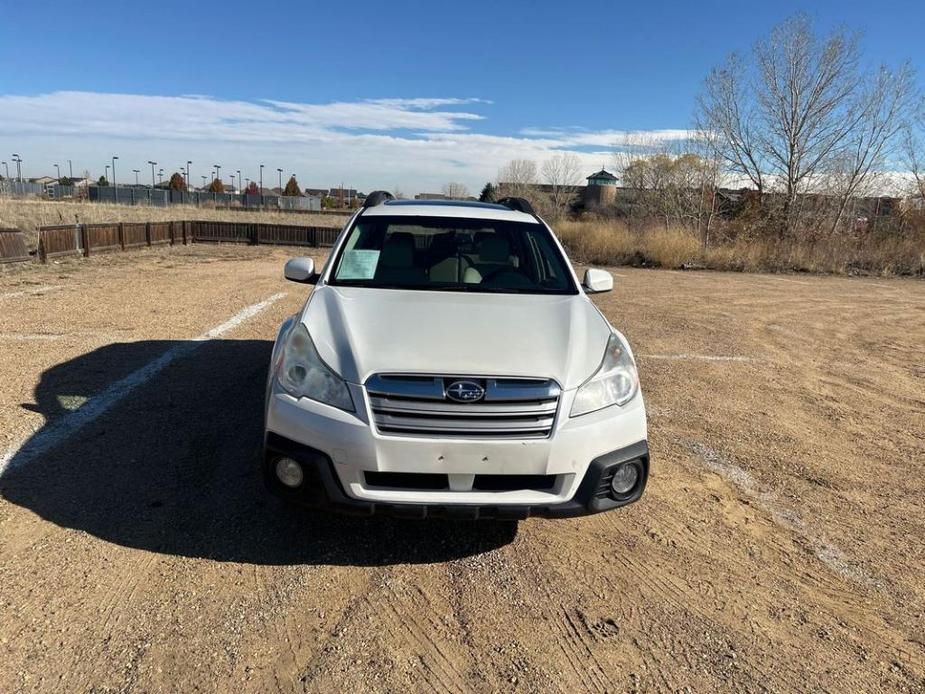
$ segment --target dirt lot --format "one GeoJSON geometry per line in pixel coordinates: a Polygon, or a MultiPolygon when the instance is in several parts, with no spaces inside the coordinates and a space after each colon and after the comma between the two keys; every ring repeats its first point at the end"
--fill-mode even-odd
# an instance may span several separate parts
{"type": "Polygon", "coordinates": [[[304,289],[282,281],[280,249],[197,247],[135,253],[7,271],[0,278],[0,452],[6,450],[0,491],[0,692],[19,691],[756,691],[925,691],[925,285],[921,281],[616,270],[616,289],[598,303],[635,346],[649,408],[654,473],[643,501],[622,511],[582,519],[501,524],[359,520],[285,508],[264,493],[257,470],[263,382],[275,327],[304,300],[304,289]]]}

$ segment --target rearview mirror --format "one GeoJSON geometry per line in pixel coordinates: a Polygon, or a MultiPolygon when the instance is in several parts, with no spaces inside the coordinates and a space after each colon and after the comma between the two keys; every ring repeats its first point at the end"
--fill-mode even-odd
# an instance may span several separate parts
{"type": "Polygon", "coordinates": [[[314,262],[312,258],[308,257],[298,257],[288,260],[284,269],[284,275],[287,280],[302,283],[314,284],[318,278],[315,273],[314,262]]]}
{"type": "Polygon", "coordinates": [[[609,272],[599,269],[589,268],[585,273],[583,283],[586,293],[597,293],[611,291],[613,288],[613,277],[609,272]]]}

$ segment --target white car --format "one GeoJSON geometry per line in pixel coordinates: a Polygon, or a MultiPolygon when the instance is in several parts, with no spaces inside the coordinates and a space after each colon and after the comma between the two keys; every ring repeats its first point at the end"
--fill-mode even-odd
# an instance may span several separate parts
{"type": "Polygon", "coordinates": [[[645,412],[634,358],[625,338],[608,323],[586,294],[611,290],[614,279],[605,271],[589,269],[580,283],[555,235],[524,199],[509,198],[497,203],[395,200],[382,191],[371,194],[344,228],[320,274],[310,258],[294,258],[285,265],[286,279],[316,285],[302,309],[281,326],[273,351],[266,398],[264,477],[270,490],[287,500],[338,511],[415,517],[508,518],[577,516],[616,508],[640,499],[648,477],[649,463],[645,412]]]}

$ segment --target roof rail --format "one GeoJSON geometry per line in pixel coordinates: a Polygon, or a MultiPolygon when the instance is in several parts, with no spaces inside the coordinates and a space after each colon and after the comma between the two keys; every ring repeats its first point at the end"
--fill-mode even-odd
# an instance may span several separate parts
{"type": "Polygon", "coordinates": [[[530,202],[524,198],[516,197],[506,197],[497,201],[497,203],[512,210],[522,212],[533,215],[535,215],[535,212],[530,202]]]}
{"type": "Polygon", "coordinates": [[[388,200],[394,199],[394,196],[390,192],[379,190],[378,191],[374,191],[367,195],[362,205],[363,208],[367,208],[376,206],[388,200]]]}

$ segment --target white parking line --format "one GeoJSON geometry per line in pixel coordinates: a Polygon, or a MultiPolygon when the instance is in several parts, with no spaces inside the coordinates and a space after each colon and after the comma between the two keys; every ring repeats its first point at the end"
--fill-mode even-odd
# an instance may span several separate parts
{"type": "Polygon", "coordinates": [[[58,334],[29,334],[7,333],[0,333],[0,341],[50,341],[63,338],[66,335],[58,334]]]}
{"type": "Polygon", "coordinates": [[[178,358],[189,355],[205,342],[220,337],[284,297],[287,293],[277,293],[260,302],[245,308],[226,321],[190,341],[182,343],[166,351],[162,355],[120,380],[112,384],[100,393],[88,400],[78,409],[47,424],[31,437],[12,446],[0,458],[0,475],[28,461],[51,448],[103,414],[136,388],[149,380],[178,358]]]}
{"type": "Polygon", "coordinates": [[[692,354],[681,353],[683,354],[643,354],[638,356],[649,359],[672,360],[696,360],[726,362],[751,362],[757,360],[750,357],[735,355],[714,355],[692,354]]]}
{"type": "Polygon", "coordinates": [[[803,285],[807,285],[811,284],[810,282],[802,281],[789,278],[785,277],[771,276],[766,275],[762,278],[773,280],[803,285]]]}
{"type": "Polygon", "coordinates": [[[61,286],[40,286],[37,287],[0,294],[0,300],[14,298],[31,295],[41,295],[53,291],[61,289],[61,286]]]}
{"type": "Polygon", "coordinates": [[[841,549],[828,540],[822,532],[783,502],[775,492],[763,488],[749,472],[733,463],[715,449],[699,442],[688,442],[688,446],[706,467],[733,484],[756,501],[778,524],[800,535],[806,539],[816,558],[842,577],[862,584],[880,588],[880,582],[866,572],[860,567],[852,563],[841,549]]]}

